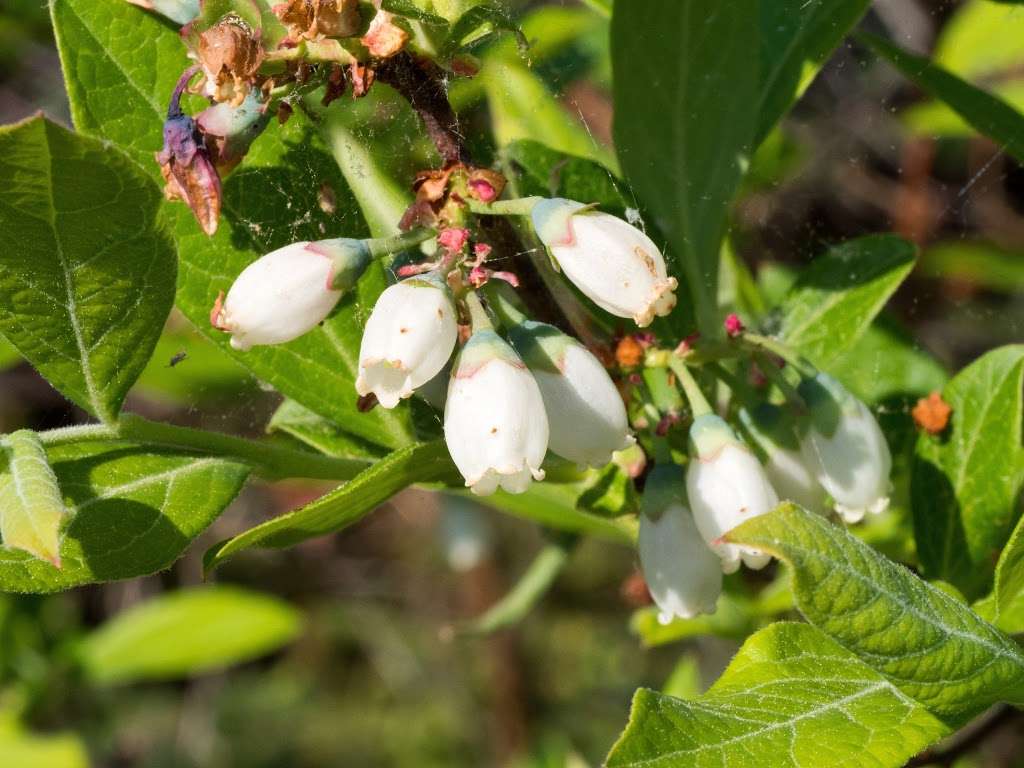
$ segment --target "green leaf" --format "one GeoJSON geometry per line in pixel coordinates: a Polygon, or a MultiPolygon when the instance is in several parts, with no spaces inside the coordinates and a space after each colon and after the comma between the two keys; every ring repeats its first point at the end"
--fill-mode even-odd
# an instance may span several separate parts
{"type": "Polygon", "coordinates": [[[426,11],[418,7],[410,0],[382,0],[380,7],[385,10],[401,16],[419,21],[429,25],[442,26],[448,26],[448,22],[445,18],[426,11]]]}
{"type": "Polygon", "coordinates": [[[892,235],[873,235],[846,242],[834,247],[811,263],[782,303],[781,335],[786,342],[797,349],[820,367],[825,367],[841,356],[861,338],[890,297],[914,267],[915,247],[908,242],[892,235]]]}
{"type": "MultiPolygon", "coordinates": [[[[362,321],[385,284],[382,270],[375,265],[363,279],[356,294],[345,299],[333,317],[316,330],[287,345],[259,348],[243,353],[229,349],[227,336],[209,328],[208,313],[219,291],[228,289],[234,277],[257,256],[296,240],[363,235],[366,231],[342,175],[309,124],[298,113],[284,128],[273,124],[253,146],[243,165],[224,181],[222,222],[215,237],[205,237],[188,211],[179,203],[167,205],[166,214],[178,244],[180,273],[177,301],[184,314],[203,333],[259,377],[307,407],[349,427],[360,437],[391,448],[410,442],[412,433],[406,408],[358,414],[353,384],[362,321]],[[332,188],[338,201],[336,215],[320,210],[318,195],[321,184],[332,188]]],[[[166,102],[178,74],[189,63],[176,33],[127,3],[115,5],[81,0],[54,0],[53,14],[76,127],[126,146],[144,168],[160,175],[151,153],[159,147],[166,102]]]]}
{"type": "MultiPolygon", "coordinates": [[[[928,277],[963,281],[984,289],[1004,293],[1024,292],[1024,259],[1019,251],[1005,250],[992,243],[957,239],[929,245],[922,253],[920,259],[920,275],[928,277]]],[[[1024,19],[1024,11],[1019,14],[1024,19]]]]}
{"type": "Polygon", "coordinates": [[[172,27],[161,22],[158,16],[126,2],[104,2],[100,0],[51,0],[51,13],[75,127],[81,132],[109,139],[117,144],[156,180],[161,176],[153,154],[162,148],[162,126],[169,99],[178,78],[190,62],[180,38],[172,27]]]}
{"type": "Polygon", "coordinates": [[[331,317],[316,329],[287,344],[255,348],[244,353],[230,348],[228,336],[211,328],[208,319],[211,306],[221,290],[226,292],[242,269],[259,256],[295,241],[320,239],[327,236],[364,236],[365,226],[351,216],[356,207],[343,178],[317,136],[301,118],[294,118],[282,129],[271,128],[253,148],[245,162],[224,184],[224,203],[226,213],[217,234],[210,238],[199,230],[188,211],[176,205],[174,211],[181,272],[177,297],[178,307],[201,332],[264,381],[307,408],[334,421],[366,441],[392,448],[408,444],[413,434],[407,407],[359,412],[354,386],[362,327],[386,282],[383,268],[376,262],[360,280],[356,290],[344,297],[331,317]],[[342,221],[320,210],[317,191],[325,184],[334,189],[339,211],[348,216],[342,221]],[[291,217],[282,221],[282,211],[291,217]]]}
{"type": "Polygon", "coordinates": [[[56,477],[37,434],[29,430],[20,430],[7,436],[4,474],[0,478],[0,530],[5,548],[21,550],[60,569],[60,530],[67,514],[56,477]]]}
{"type": "Polygon", "coordinates": [[[510,32],[517,36],[520,47],[525,49],[528,43],[515,21],[506,9],[496,4],[477,4],[465,11],[455,22],[441,48],[438,57],[443,60],[448,59],[461,50],[490,37],[491,33],[510,32]]]}
{"type": "MultiPolygon", "coordinates": [[[[1019,67],[1020,59],[1020,41],[1024,33],[1024,15],[1019,10],[985,0],[971,0],[958,6],[952,16],[942,25],[932,56],[933,63],[970,82],[990,88],[991,92],[1014,106],[1019,111],[1024,110],[1024,84],[1019,67]]],[[[902,115],[904,121],[915,131],[935,135],[969,136],[974,132],[957,114],[940,102],[932,101],[909,108],[902,115]]]]}
{"type": "Polygon", "coordinates": [[[982,620],[965,605],[875,551],[846,530],[818,515],[787,503],[772,512],[747,521],[727,534],[727,540],[760,549],[786,561],[793,569],[793,588],[797,606],[808,620],[885,677],[906,694],[948,723],[960,723],[998,701],[1024,705],[1024,654],[1012,640],[982,620]]]}
{"type": "Polygon", "coordinates": [[[1001,99],[980,89],[924,58],[910,53],[875,35],[863,33],[862,39],[877,53],[885,58],[907,77],[934,97],[942,100],[979,132],[997,142],[1003,150],[1020,162],[1024,162],[1024,116],[1001,99]]]}
{"type": "Polygon", "coordinates": [[[705,694],[689,702],[642,688],[635,696],[629,724],[607,758],[607,768],[653,768],[786,765],[793,766],[897,766],[948,732],[949,728],[854,655],[811,626],[780,622],[751,636],[716,683],[705,694]]]}
{"type": "Polygon", "coordinates": [[[152,401],[172,406],[188,408],[222,406],[229,403],[236,403],[242,398],[258,395],[258,381],[241,365],[192,328],[180,315],[172,315],[172,320],[158,341],[152,357],[140,376],[132,392],[152,401]]]}
{"type": "Polygon", "coordinates": [[[557,151],[536,141],[523,139],[511,142],[504,150],[507,158],[521,170],[518,193],[522,196],[537,195],[547,197],[561,197],[598,205],[601,210],[624,217],[628,208],[634,207],[633,201],[625,188],[609,170],[594,160],[557,151]]]}
{"type": "Polygon", "coordinates": [[[114,148],[72,133],[40,117],[0,130],[0,177],[6,181],[0,189],[0,237],[11,245],[0,258],[0,331],[55,387],[79,405],[105,421],[115,419],[125,395],[148,360],[172,305],[175,281],[175,262],[172,247],[155,225],[160,198],[157,188],[114,148]]]}
{"type": "Polygon", "coordinates": [[[614,153],[598,142],[583,123],[557,100],[543,80],[522,62],[499,56],[485,59],[477,76],[484,85],[491,113],[492,128],[496,144],[501,147],[519,140],[539,140],[552,149],[569,154],[591,159],[616,171],[617,165],[614,153]]]}
{"type": "Polygon", "coordinates": [[[551,529],[576,533],[583,533],[614,542],[633,545],[636,539],[637,523],[635,514],[623,514],[617,517],[609,517],[607,508],[596,514],[581,506],[581,499],[586,491],[587,483],[561,483],[546,479],[543,483],[533,483],[524,494],[510,494],[500,490],[492,495],[477,499],[480,503],[502,512],[538,523],[551,529]]]}
{"type": "Polygon", "coordinates": [[[49,768],[89,768],[90,763],[86,747],[78,736],[70,732],[44,735],[31,733],[13,724],[4,723],[0,728],[0,764],[9,768],[35,768],[40,765],[49,768]]]}
{"type": "Polygon", "coordinates": [[[971,598],[983,593],[990,582],[997,553],[1002,548],[1018,516],[1017,499],[1024,484],[1024,450],[1021,446],[1024,372],[1024,345],[1011,345],[989,352],[961,371],[943,390],[943,398],[952,408],[951,425],[938,437],[923,432],[918,439],[912,468],[911,495],[918,552],[927,576],[951,582],[971,598]]]}
{"type": "Polygon", "coordinates": [[[85,584],[148,575],[170,566],[192,540],[216,518],[239,491],[249,473],[249,467],[238,462],[127,442],[69,444],[50,447],[47,453],[71,515],[60,550],[61,570],[20,551],[3,552],[0,558],[0,590],[15,592],[51,592],[85,584]]]}
{"type": "Polygon", "coordinates": [[[708,335],[720,332],[716,304],[719,251],[729,208],[754,142],[760,81],[755,52],[760,50],[759,3],[755,0],[722,3],[717,0],[654,0],[617,5],[612,22],[612,59],[614,71],[615,143],[625,176],[660,231],[668,237],[679,268],[687,280],[700,329],[708,335]]]}
{"type": "Polygon", "coordinates": [[[760,84],[757,110],[758,122],[756,144],[760,144],[811,80],[806,74],[809,68],[815,73],[868,8],[871,0],[822,0],[810,3],[805,0],[772,0],[761,4],[760,84]]]}
{"type": "Polygon", "coordinates": [[[828,364],[828,371],[841,381],[853,394],[870,404],[878,403],[890,397],[907,394],[921,396],[942,389],[949,377],[944,368],[924,350],[917,347],[907,333],[883,315],[868,327],[860,338],[841,355],[832,358],[828,364]]]}
{"type": "Polygon", "coordinates": [[[311,538],[342,530],[359,521],[396,493],[412,484],[454,479],[455,470],[444,442],[440,440],[430,443],[415,444],[391,453],[347,483],[305,506],[265,522],[211,548],[204,556],[204,569],[210,571],[238,552],[255,546],[279,548],[289,547],[311,538]]]}
{"type": "Polygon", "coordinates": [[[0,335],[0,371],[4,370],[13,366],[22,360],[21,356],[15,348],[0,335]]]}
{"type": "Polygon", "coordinates": [[[81,641],[77,657],[90,681],[98,686],[142,681],[175,679],[214,671],[263,656],[293,641],[302,630],[302,614],[292,606],[275,597],[230,586],[212,586],[188,589],[160,595],[117,615],[81,641]]]}
{"type": "Polygon", "coordinates": [[[1024,633],[1024,516],[1018,522],[997,563],[995,574],[994,600],[992,621],[1003,630],[1012,633],[1024,633]]]}
{"type": "Polygon", "coordinates": [[[294,401],[286,399],[276,410],[267,426],[267,431],[284,433],[329,456],[345,458],[380,458],[383,454],[379,447],[360,440],[335,423],[316,414],[294,401]]]}

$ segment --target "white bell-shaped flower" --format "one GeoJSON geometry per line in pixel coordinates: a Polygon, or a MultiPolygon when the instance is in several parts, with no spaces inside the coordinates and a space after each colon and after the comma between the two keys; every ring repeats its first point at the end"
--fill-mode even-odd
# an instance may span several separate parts
{"type": "Polygon", "coordinates": [[[648,476],[641,505],[638,546],[641,568],[650,593],[659,609],[659,621],[667,623],[676,617],[692,618],[699,614],[714,613],[722,585],[722,570],[718,556],[708,547],[697,528],[692,514],[686,503],[682,469],[672,463],[657,463],[648,476]]]}
{"type": "Polygon", "coordinates": [[[635,442],[629,431],[627,415],[621,396],[605,369],[594,355],[576,340],[548,324],[527,320],[508,328],[509,340],[530,369],[541,391],[550,428],[549,447],[555,454],[581,465],[604,466],[610,461],[613,452],[627,448],[635,442]]]}
{"type": "Polygon", "coordinates": [[[765,402],[752,409],[743,408],[739,412],[739,419],[745,433],[761,459],[768,479],[780,500],[789,500],[810,511],[824,513],[827,508],[827,493],[816,477],[816,464],[808,462],[802,451],[793,418],[785,408],[765,402]]]}
{"type": "Polygon", "coordinates": [[[545,476],[541,466],[547,449],[549,433],[548,422],[541,393],[533,376],[511,347],[492,330],[476,330],[458,355],[449,385],[444,417],[445,440],[452,459],[474,494],[483,495],[493,493],[499,486],[511,493],[522,493],[528,488],[532,479],[541,480],[545,476]]]}
{"type": "Polygon", "coordinates": [[[864,403],[852,395],[835,379],[824,373],[819,373],[813,378],[804,378],[798,389],[809,408],[808,426],[802,440],[802,449],[806,461],[815,468],[818,480],[835,502],[836,511],[849,523],[859,522],[867,512],[880,513],[889,507],[890,477],[892,462],[890,450],[876,420],[864,403]]]}
{"type": "Polygon", "coordinates": [[[286,343],[313,329],[329,315],[346,289],[350,287],[365,269],[370,260],[369,252],[360,240],[339,239],[314,242],[296,242],[267,254],[246,267],[234,282],[223,301],[219,297],[211,313],[211,322],[214,327],[232,334],[231,347],[243,351],[257,345],[270,345],[286,343]]]}
{"type": "Polygon", "coordinates": [[[609,214],[595,211],[578,202],[557,198],[541,200],[533,208],[531,214],[534,228],[563,272],[581,291],[598,305],[615,316],[633,319],[641,327],[649,325],[655,316],[666,316],[676,305],[675,289],[678,282],[667,274],[664,257],[651,239],[645,233],[623,220],[609,214]]]}
{"type": "Polygon", "coordinates": [[[375,394],[381,406],[391,409],[441,371],[451,356],[458,334],[455,308],[448,288],[437,275],[430,273],[408,279],[387,288],[380,296],[366,324],[361,342],[358,373],[355,386],[359,395],[375,394]]]}
{"type": "Polygon", "coordinates": [[[725,421],[712,413],[695,418],[690,433],[693,452],[686,476],[687,493],[698,529],[708,544],[720,557],[722,570],[728,574],[738,569],[741,560],[751,569],[763,568],[770,560],[769,556],[759,550],[725,542],[722,536],[741,523],[771,510],[778,505],[778,498],[757,458],[737,437],[725,421]]]}

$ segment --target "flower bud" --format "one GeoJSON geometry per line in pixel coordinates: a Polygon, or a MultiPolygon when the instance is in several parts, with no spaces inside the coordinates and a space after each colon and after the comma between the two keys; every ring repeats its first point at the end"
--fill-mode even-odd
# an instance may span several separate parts
{"type": "Polygon", "coordinates": [[[876,420],[864,403],[847,391],[838,381],[824,373],[818,373],[815,377],[803,379],[798,389],[810,409],[807,430],[802,441],[802,448],[806,461],[814,467],[819,481],[835,502],[836,511],[849,523],[860,522],[866,512],[881,513],[889,506],[891,456],[889,448],[876,420]]]}
{"type": "Polygon", "coordinates": [[[646,234],[623,220],[609,214],[591,210],[582,203],[557,198],[541,200],[533,208],[531,214],[534,228],[568,278],[588,297],[605,310],[618,317],[632,318],[640,327],[649,326],[655,315],[666,316],[676,306],[676,298],[673,292],[677,286],[676,278],[668,277],[664,259],[657,247],[646,234]]]}
{"type": "Polygon", "coordinates": [[[545,476],[541,466],[547,449],[549,430],[542,396],[535,379],[511,347],[492,330],[477,330],[458,355],[449,385],[444,418],[445,440],[452,458],[473,493],[486,496],[500,487],[511,493],[521,493],[527,490],[532,479],[541,480],[545,476]]]}
{"type": "Polygon", "coordinates": [[[256,91],[251,91],[240,105],[234,106],[227,102],[217,103],[204,110],[196,116],[195,121],[202,134],[211,159],[221,176],[226,175],[245,157],[253,140],[261,134],[268,124],[270,117],[265,105],[259,100],[256,91]]]}
{"type": "Polygon", "coordinates": [[[638,547],[641,566],[650,593],[660,610],[659,621],[666,624],[675,617],[692,618],[701,613],[713,613],[721,590],[722,572],[719,557],[708,547],[697,528],[685,498],[682,468],[670,463],[658,463],[647,478],[641,505],[638,547]]]}
{"type": "Polygon", "coordinates": [[[751,410],[746,408],[741,409],[738,415],[743,428],[762,460],[766,475],[780,499],[792,501],[810,511],[823,513],[827,507],[827,494],[816,478],[816,464],[809,463],[803,454],[793,418],[787,410],[777,405],[765,402],[751,410]]]}
{"type": "Polygon", "coordinates": [[[727,573],[735,572],[742,560],[749,568],[758,569],[769,563],[770,557],[760,551],[723,541],[723,535],[744,521],[772,510],[779,500],[758,460],[738,438],[725,421],[712,413],[695,418],[690,433],[693,455],[687,470],[687,493],[698,529],[710,547],[720,556],[722,570],[727,573]]]}
{"type": "Polygon", "coordinates": [[[200,0],[127,0],[132,4],[155,12],[180,25],[184,25],[194,20],[200,13],[200,0]]]}
{"type": "Polygon", "coordinates": [[[627,448],[635,442],[629,431],[626,411],[618,391],[598,359],[579,342],[550,325],[528,320],[509,328],[509,339],[533,374],[542,395],[550,427],[549,449],[558,455],[582,465],[603,466],[610,461],[613,452],[627,448]]]}
{"type": "Polygon", "coordinates": [[[324,244],[333,241],[322,241],[318,243],[297,242],[271,252],[246,267],[234,282],[223,303],[219,298],[211,314],[211,321],[214,327],[232,334],[231,347],[244,351],[256,345],[270,345],[288,342],[313,329],[328,316],[342,295],[342,290],[331,289],[329,281],[335,268],[332,247],[324,244]]]}
{"type": "Polygon", "coordinates": [[[429,273],[405,280],[389,287],[381,294],[365,326],[360,349],[359,368],[355,386],[360,395],[374,393],[383,408],[393,408],[404,398],[411,396],[414,390],[429,381],[445,366],[454,348],[458,333],[455,309],[448,288],[436,273],[429,273]]]}

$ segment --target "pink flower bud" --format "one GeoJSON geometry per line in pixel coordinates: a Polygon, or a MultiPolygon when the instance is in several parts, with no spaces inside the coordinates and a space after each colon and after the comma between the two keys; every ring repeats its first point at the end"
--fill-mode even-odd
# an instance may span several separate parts
{"type": "Polygon", "coordinates": [[[745,330],[745,327],[737,314],[731,313],[725,318],[724,325],[726,332],[730,338],[735,338],[745,330]]]}

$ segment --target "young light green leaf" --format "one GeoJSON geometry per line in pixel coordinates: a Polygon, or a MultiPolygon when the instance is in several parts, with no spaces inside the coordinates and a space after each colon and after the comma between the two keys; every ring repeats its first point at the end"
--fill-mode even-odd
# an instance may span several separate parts
{"type": "Polygon", "coordinates": [[[125,442],[92,442],[57,445],[48,450],[49,461],[56,475],[71,517],[60,548],[61,569],[19,551],[4,551],[0,557],[0,591],[49,593],[81,585],[151,574],[169,566],[193,540],[223,511],[240,489],[250,471],[244,463],[125,442]]]}
{"type": "Polygon", "coordinates": [[[803,273],[782,304],[781,334],[787,343],[796,348],[819,366],[826,367],[843,354],[860,339],[890,297],[913,268],[915,260],[915,246],[900,238],[889,235],[876,235],[859,238],[836,246],[815,260],[803,273]]]}
{"type": "Polygon", "coordinates": [[[289,547],[313,537],[339,531],[359,521],[396,493],[413,484],[455,479],[455,470],[443,440],[415,444],[391,453],[344,485],[303,507],[265,522],[211,548],[204,556],[204,570],[210,571],[238,552],[255,546],[279,548],[289,547]]]}
{"type": "Polygon", "coordinates": [[[42,117],[37,117],[0,131],[0,203],[0,237],[9,245],[0,257],[0,331],[61,393],[106,422],[115,418],[126,393],[148,360],[174,300],[175,261],[172,247],[156,223],[161,198],[154,184],[115,148],[69,132],[42,117]]]}
{"type": "Polygon", "coordinates": [[[943,578],[961,589],[970,599],[984,593],[991,580],[996,555],[1003,546],[1017,517],[1017,499],[1024,484],[1024,449],[1021,444],[1024,370],[1024,345],[1010,345],[989,352],[961,371],[943,390],[942,397],[952,408],[951,425],[940,435],[921,434],[917,442],[911,477],[911,497],[918,554],[929,578],[943,578]]]}
{"type": "Polygon", "coordinates": [[[0,765],[16,768],[34,768],[41,765],[47,768],[89,768],[90,764],[88,752],[80,737],[70,731],[43,735],[31,733],[18,724],[12,723],[0,723],[0,765]]]}
{"type": "Polygon", "coordinates": [[[805,624],[777,623],[750,637],[717,682],[705,694],[693,700],[681,700],[642,688],[635,695],[629,724],[607,758],[607,768],[658,768],[730,766],[753,768],[770,764],[809,768],[828,765],[857,767],[897,766],[949,731],[947,726],[854,655],[814,628],[805,624]]]}
{"type": "Polygon", "coordinates": [[[863,33],[862,38],[875,52],[886,59],[908,78],[935,98],[942,100],[980,133],[994,140],[1010,155],[1020,162],[1024,162],[1024,116],[1001,99],[980,89],[924,58],[903,50],[884,39],[873,34],[863,33]]]}
{"type": "Polygon", "coordinates": [[[105,685],[187,677],[218,670],[262,656],[292,642],[302,630],[302,615],[297,609],[275,597],[230,586],[211,586],[189,589],[161,595],[119,614],[83,639],[78,649],[77,657],[91,683],[105,685]]]}
{"type": "Polygon", "coordinates": [[[29,430],[20,430],[7,436],[3,449],[6,453],[5,472],[0,477],[0,532],[5,548],[22,550],[60,569],[61,563],[59,551],[61,527],[67,514],[58,482],[36,433],[29,430]]]}
{"type": "Polygon", "coordinates": [[[569,113],[550,91],[542,79],[522,62],[504,57],[486,57],[478,75],[486,90],[496,145],[502,146],[521,139],[542,139],[545,145],[562,152],[591,159],[614,170],[618,168],[615,157],[608,148],[601,145],[574,114],[569,113]]]}
{"type": "Polygon", "coordinates": [[[615,112],[615,144],[625,175],[659,230],[668,238],[680,270],[687,280],[700,329],[709,335],[720,332],[715,301],[720,246],[730,206],[755,137],[760,77],[756,53],[761,47],[758,0],[738,0],[726,4],[715,0],[652,0],[642,3],[620,3],[614,10],[611,33],[615,112]]]}
{"type": "Polygon", "coordinates": [[[793,568],[793,589],[797,605],[808,620],[885,677],[904,693],[947,722],[958,725],[998,701],[1024,705],[1024,654],[1012,640],[978,617],[964,604],[892,562],[836,524],[787,502],[772,512],[747,521],[727,534],[727,540],[761,549],[786,561],[793,568]]]}

